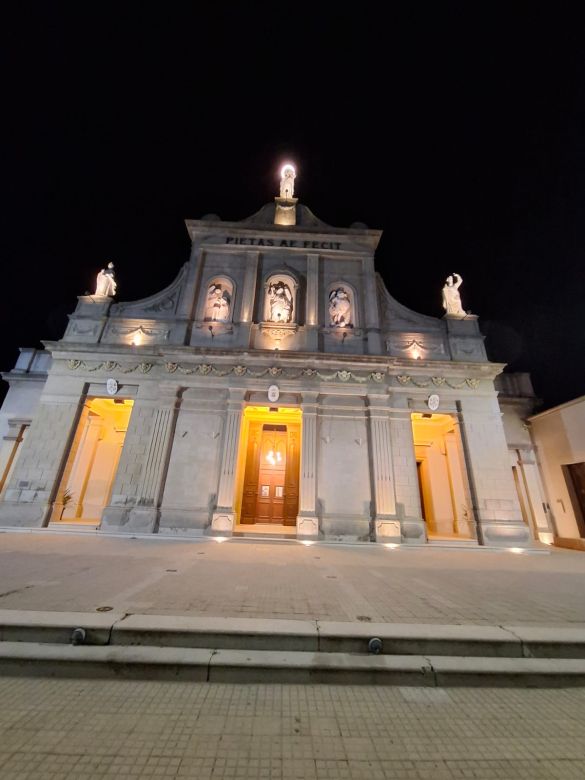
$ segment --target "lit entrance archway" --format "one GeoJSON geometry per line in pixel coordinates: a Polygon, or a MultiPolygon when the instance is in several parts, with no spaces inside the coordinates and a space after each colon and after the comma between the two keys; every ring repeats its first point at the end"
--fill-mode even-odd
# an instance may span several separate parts
{"type": "Polygon", "coordinates": [[[82,412],[61,481],[51,518],[51,523],[99,524],[104,507],[108,504],[133,405],[133,400],[94,398],[87,401],[82,412]]]}
{"type": "Polygon", "coordinates": [[[299,476],[301,433],[301,410],[297,408],[276,408],[249,406],[244,411],[239,454],[238,482],[236,510],[241,527],[268,523],[274,528],[281,526],[296,526],[299,498],[299,476]]]}
{"type": "Polygon", "coordinates": [[[422,511],[429,539],[435,540],[459,538],[464,539],[475,538],[470,495],[461,440],[456,420],[452,415],[438,414],[412,413],[413,434],[422,511]]]}

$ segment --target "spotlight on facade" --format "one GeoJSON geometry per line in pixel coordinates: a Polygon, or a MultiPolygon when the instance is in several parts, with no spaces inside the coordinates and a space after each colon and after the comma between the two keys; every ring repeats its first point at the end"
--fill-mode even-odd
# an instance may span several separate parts
{"type": "Polygon", "coordinates": [[[509,551],[516,554],[520,554],[524,553],[524,548],[515,547],[512,547],[508,548],[509,551]]]}
{"type": "Polygon", "coordinates": [[[385,547],[389,549],[398,549],[400,545],[399,545],[395,543],[384,543],[384,547],[385,547]]]}
{"type": "Polygon", "coordinates": [[[315,542],[310,540],[302,540],[301,543],[306,546],[311,546],[315,544],[315,542]]]}
{"type": "Polygon", "coordinates": [[[218,537],[211,537],[215,542],[220,543],[224,542],[228,540],[228,537],[216,536],[218,537]]]}

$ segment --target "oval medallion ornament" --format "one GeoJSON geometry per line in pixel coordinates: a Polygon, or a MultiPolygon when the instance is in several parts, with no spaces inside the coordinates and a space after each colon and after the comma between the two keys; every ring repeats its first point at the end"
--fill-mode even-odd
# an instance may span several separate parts
{"type": "Polygon", "coordinates": [[[280,393],[279,389],[277,385],[271,385],[268,389],[268,400],[272,403],[277,402],[279,398],[280,393]]]}
{"type": "Polygon", "coordinates": [[[439,407],[440,399],[438,394],[431,394],[427,400],[427,404],[428,408],[432,411],[436,411],[439,407]]]}
{"type": "Polygon", "coordinates": [[[106,382],[106,389],[108,394],[112,396],[115,395],[118,391],[119,386],[117,380],[113,378],[108,378],[106,382]]]}

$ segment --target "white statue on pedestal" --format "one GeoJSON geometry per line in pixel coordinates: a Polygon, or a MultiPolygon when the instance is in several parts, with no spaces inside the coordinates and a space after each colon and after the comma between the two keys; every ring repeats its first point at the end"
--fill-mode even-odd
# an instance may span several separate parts
{"type": "Polygon", "coordinates": [[[228,291],[223,289],[220,284],[215,283],[210,285],[207,295],[205,313],[205,320],[220,321],[224,322],[229,320],[230,306],[230,297],[228,291]]]}
{"type": "Polygon", "coordinates": [[[101,269],[97,276],[95,296],[114,296],[116,293],[117,284],[114,278],[114,265],[111,261],[105,269],[101,269]]]}
{"type": "Polygon", "coordinates": [[[340,287],[332,291],[329,296],[329,309],[330,325],[336,327],[347,327],[352,325],[351,319],[351,304],[348,293],[345,289],[340,287]]]}
{"type": "Polygon", "coordinates": [[[270,321],[287,323],[292,321],[293,298],[291,291],[288,285],[281,281],[270,284],[267,292],[270,309],[270,321]]]}
{"type": "Polygon", "coordinates": [[[290,164],[285,164],[281,170],[280,193],[280,199],[292,200],[294,196],[294,184],[296,176],[295,168],[290,164]]]}
{"type": "Polygon", "coordinates": [[[456,273],[447,277],[446,282],[442,290],[443,306],[448,316],[465,317],[466,313],[462,307],[459,289],[463,281],[462,277],[456,273]]]}

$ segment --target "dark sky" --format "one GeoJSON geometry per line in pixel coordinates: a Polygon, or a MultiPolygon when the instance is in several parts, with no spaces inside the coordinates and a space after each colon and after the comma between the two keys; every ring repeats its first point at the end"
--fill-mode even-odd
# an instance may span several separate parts
{"type": "Polygon", "coordinates": [[[585,393],[585,327],[583,320],[585,229],[585,29],[579,18],[551,3],[459,3],[351,4],[351,13],[338,4],[265,4],[188,4],[114,4],[79,3],[75,12],[57,4],[22,4],[21,11],[2,12],[1,251],[4,273],[0,369],[11,368],[19,346],[35,346],[41,338],[59,338],[78,294],[94,289],[96,272],[110,259],[116,264],[120,300],[150,295],[170,282],[188,256],[189,243],[182,220],[216,212],[224,219],[244,219],[277,193],[279,163],[289,158],[298,165],[298,195],[322,220],[341,227],[358,220],[385,231],[376,263],[394,297],[424,314],[442,315],[440,289],[448,273],[461,273],[463,306],[480,315],[492,359],[508,362],[513,370],[531,370],[536,391],[548,406],[585,393]]]}

